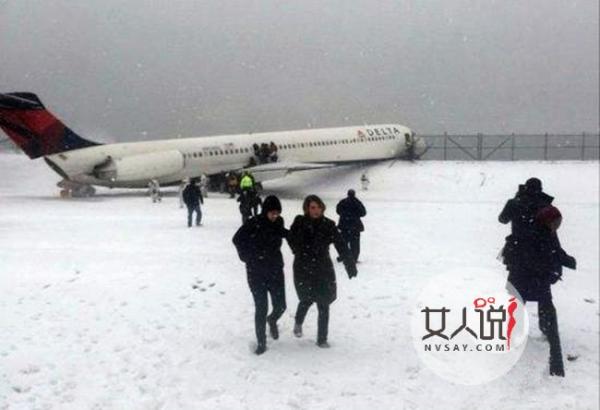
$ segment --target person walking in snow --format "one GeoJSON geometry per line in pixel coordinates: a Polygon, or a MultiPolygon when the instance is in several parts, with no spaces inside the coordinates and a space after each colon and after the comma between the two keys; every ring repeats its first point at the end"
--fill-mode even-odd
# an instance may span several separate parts
{"type": "Polygon", "coordinates": [[[250,196],[250,201],[252,213],[253,216],[258,216],[259,214],[259,209],[262,205],[262,201],[261,197],[258,192],[254,189],[250,191],[249,190],[250,196]]]}
{"type": "Polygon", "coordinates": [[[303,205],[303,215],[296,216],[288,236],[288,242],[294,254],[294,261],[293,266],[295,286],[299,300],[295,318],[294,335],[298,337],[302,336],[302,326],[307,313],[313,303],[317,303],[318,313],[318,327],[317,346],[325,348],[329,347],[328,340],[329,306],[337,299],[337,292],[335,272],[329,252],[329,247],[332,243],[341,257],[350,280],[357,275],[356,265],[344,240],[332,220],[324,216],[325,204],[317,195],[310,195],[305,198],[303,205]]]}
{"type": "Polygon", "coordinates": [[[239,203],[239,209],[242,219],[242,224],[244,224],[251,218],[252,214],[252,207],[254,199],[251,197],[253,196],[252,191],[248,190],[242,190],[237,200],[239,203]]]}
{"type": "Polygon", "coordinates": [[[183,194],[183,192],[185,188],[189,183],[189,179],[188,178],[184,178],[180,183],[179,188],[178,186],[178,191],[179,205],[180,209],[182,209],[184,205],[183,194]]]}
{"type": "Polygon", "coordinates": [[[277,322],[286,309],[284,278],[283,268],[284,264],[281,249],[283,239],[287,237],[288,233],[284,226],[284,221],[281,215],[281,204],[277,196],[268,196],[264,201],[261,214],[246,221],[238,230],[232,240],[237,250],[240,260],[246,264],[247,279],[255,304],[255,330],[257,341],[255,353],[259,355],[265,352],[267,348],[266,339],[266,326],[268,323],[270,336],[276,341],[279,337],[277,322]],[[268,311],[268,294],[271,298],[272,308],[271,314],[267,315],[268,311]]]}
{"type": "Polygon", "coordinates": [[[187,223],[188,227],[192,227],[192,221],[194,212],[196,213],[196,217],[195,222],[196,226],[201,226],[202,214],[200,204],[203,203],[203,198],[199,187],[196,179],[192,179],[188,184],[183,191],[183,200],[187,207],[187,223]]]}
{"type": "Polygon", "coordinates": [[[357,263],[360,252],[360,236],[364,229],[364,225],[360,219],[366,216],[366,210],[362,202],[357,198],[354,190],[350,189],[347,193],[347,197],[341,200],[336,207],[336,211],[339,216],[338,227],[345,242],[349,248],[355,263],[357,263]]]}
{"type": "Polygon", "coordinates": [[[506,242],[502,252],[503,260],[509,273],[507,281],[519,292],[524,302],[538,302],[539,329],[547,338],[550,348],[550,357],[549,362],[551,375],[564,377],[564,366],[558,329],[556,309],[552,300],[551,286],[561,279],[563,266],[576,270],[576,260],[564,251],[558,238],[557,231],[562,221],[562,216],[559,210],[550,204],[553,198],[542,193],[540,180],[530,179],[517,195],[517,201],[510,200],[501,213],[499,219],[503,223],[512,222],[512,234],[506,238],[506,242]]]}
{"type": "Polygon", "coordinates": [[[148,192],[153,203],[160,202],[161,202],[162,198],[159,182],[155,179],[151,179],[148,184],[148,192]]]}
{"type": "Polygon", "coordinates": [[[227,175],[227,189],[231,198],[234,198],[236,193],[238,189],[239,183],[237,175],[234,175],[236,174],[232,172],[227,175]]]}
{"type": "Polygon", "coordinates": [[[241,191],[239,196],[237,200],[240,204],[239,203],[239,208],[242,218],[242,223],[244,223],[249,219],[254,216],[258,216],[259,214],[258,207],[262,205],[262,200],[259,194],[255,190],[251,189],[247,190],[246,189],[241,191]]]}
{"type": "Polygon", "coordinates": [[[209,177],[205,174],[203,172],[200,177],[200,188],[203,198],[207,198],[208,196],[209,177]]]}
{"type": "Polygon", "coordinates": [[[367,191],[370,183],[369,179],[366,173],[363,173],[361,176],[360,180],[362,188],[363,191],[367,191]]]}

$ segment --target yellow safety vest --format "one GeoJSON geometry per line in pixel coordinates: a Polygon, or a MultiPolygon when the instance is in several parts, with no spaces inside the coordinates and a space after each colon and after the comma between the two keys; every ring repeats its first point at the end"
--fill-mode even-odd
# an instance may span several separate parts
{"type": "Polygon", "coordinates": [[[240,186],[241,189],[249,189],[253,188],[253,181],[252,179],[248,174],[241,179],[240,186]]]}

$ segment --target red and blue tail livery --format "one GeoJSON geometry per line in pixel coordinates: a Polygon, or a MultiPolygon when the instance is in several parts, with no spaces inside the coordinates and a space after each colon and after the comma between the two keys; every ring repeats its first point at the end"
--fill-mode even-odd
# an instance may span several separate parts
{"type": "Polygon", "coordinates": [[[26,92],[13,92],[15,93],[0,94],[0,127],[31,159],[67,151],[99,145],[99,144],[85,139],[76,134],[46,109],[40,100],[35,94],[26,92]]]}

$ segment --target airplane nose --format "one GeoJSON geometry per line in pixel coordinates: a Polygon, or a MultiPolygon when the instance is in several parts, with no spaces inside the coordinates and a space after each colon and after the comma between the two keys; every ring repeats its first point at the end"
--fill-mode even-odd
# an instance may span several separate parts
{"type": "Polygon", "coordinates": [[[414,141],[415,147],[415,153],[418,158],[426,152],[428,147],[426,142],[422,136],[416,136],[414,141]]]}

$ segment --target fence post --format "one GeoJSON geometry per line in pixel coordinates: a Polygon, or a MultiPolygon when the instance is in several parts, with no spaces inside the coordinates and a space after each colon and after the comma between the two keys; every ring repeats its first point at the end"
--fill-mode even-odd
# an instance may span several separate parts
{"type": "Polygon", "coordinates": [[[584,131],[582,134],[581,157],[581,160],[585,160],[585,151],[586,135],[584,131]]]}
{"type": "Polygon", "coordinates": [[[447,143],[448,139],[447,132],[444,132],[444,137],[443,154],[443,159],[444,161],[447,160],[447,143]]]}
{"type": "Polygon", "coordinates": [[[515,135],[516,134],[512,133],[511,138],[511,161],[514,161],[515,159],[515,135]]]}
{"type": "Polygon", "coordinates": [[[477,138],[477,158],[480,162],[482,160],[483,140],[483,135],[480,133],[478,133],[477,138]]]}
{"type": "Polygon", "coordinates": [[[547,161],[548,159],[548,133],[545,133],[544,136],[544,161],[547,161]]]}

